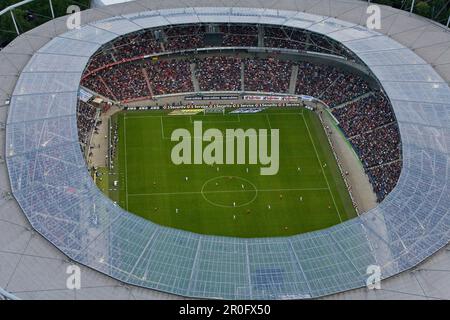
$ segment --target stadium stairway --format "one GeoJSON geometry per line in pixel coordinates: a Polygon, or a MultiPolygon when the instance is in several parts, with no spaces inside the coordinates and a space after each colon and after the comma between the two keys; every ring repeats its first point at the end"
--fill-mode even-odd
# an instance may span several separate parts
{"type": "Polygon", "coordinates": [[[241,91],[245,91],[245,66],[243,61],[241,61],[241,81],[240,79],[241,83],[241,91]]]}
{"type": "Polygon", "coordinates": [[[151,97],[155,96],[154,95],[152,88],[147,71],[145,68],[142,68],[142,73],[144,77],[145,81],[147,85],[147,87],[150,93],[151,97]]]}
{"type": "Polygon", "coordinates": [[[264,30],[263,26],[258,26],[258,47],[264,47],[264,30]]]}
{"type": "Polygon", "coordinates": [[[289,91],[287,91],[291,94],[295,94],[296,88],[297,79],[298,75],[299,68],[298,65],[293,65],[291,75],[289,86],[289,91]]]}
{"type": "Polygon", "coordinates": [[[200,91],[200,88],[198,80],[196,76],[196,64],[194,63],[190,63],[191,78],[193,85],[195,93],[200,91]]]}
{"type": "Polygon", "coordinates": [[[338,109],[344,107],[349,104],[353,103],[370,96],[374,94],[371,90],[370,92],[366,93],[355,98],[351,100],[345,102],[341,104],[334,107],[333,109],[338,109]]]}

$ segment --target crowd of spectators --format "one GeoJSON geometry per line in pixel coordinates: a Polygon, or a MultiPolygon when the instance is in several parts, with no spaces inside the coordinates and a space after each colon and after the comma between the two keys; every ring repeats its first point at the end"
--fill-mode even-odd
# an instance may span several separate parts
{"type": "Polygon", "coordinates": [[[339,122],[340,127],[354,147],[362,162],[371,181],[371,183],[379,201],[383,200],[385,197],[395,186],[401,171],[401,151],[400,136],[393,111],[387,98],[382,91],[375,91],[371,95],[330,110],[339,122]]]}
{"type": "Polygon", "coordinates": [[[349,101],[360,96],[370,92],[370,86],[364,79],[356,74],[351,73],[347,73],[331,65],[318,64],[307,62],[301,62],[297,64],[298,66],[298,71],[296,89],[296,94],[308,95],[318,98],[325,102],[328,106],[333,107],[349,101]]]}
{"type": "Polygon", "coordinates": [[[383,200],[392,190],[395,187],[400,175],[402,164],[401,160],[398,160],[382,166],[372,167],[374,168],[369,169],[369,174],[374,190],[378,197],[379,201],[383,200]]]}
{"type": "Polygon", "coordinates": [[[81,85],[102,96],[112,98],[110,99],[116,100],[115,96],[112,93],[109,88],[107,88],[103,80],[100,75],[94,74],[96,75],[90,75],[83,78],[81,82],[81,85]]]}
{"type": "Polygon", "coordinates": [[[112,51],[101,51],[95,54],[91,59],[86,70],[87,72],[91,72],[95,70],[115,62],[112,51]]]}
{"type": "Polygon", "coordinates": [[[339,122],[340,126],[348,137],[352,137],[361,133],[373,130],[376,128],[395,121],[393,111],[385,95],[380,91],[378,91],[369,96],[351,103],[347,104],[342,107],[332,109],[333,114],[339,122]]]}
{"type": "Polygon", "coordinates": [[[254,47],[258,45],[258,29],[256,26],[244,25],[241,26],[237,25],[220,25],[220,30],[223,34],[223,46],[241,46],[254,47]]]}
{"type": "Polygon", "coordinates": [[[334,84],[337,79],[342,76],[342,71],[334,67],[329,65],[319,64],[315,64],[308,62],[302,62],[298,64],[298,71],[296,89],[297,94],[307,95],[321,99],[323,94],[330,86],[334,84]]]}
{"type": "Polygon", "coordinates": [[[161,52],[162,49],[160,41],[155,38],[153,31],[149,30],[139,31],[140,32],[127,35],[123,36],[112,42],[112,51],[117,61],[119,61],[132,58],[161,52]]]}
{"type": "Polygon", "coordinates": [[[370,168],[374,166],[382,165],[399,159],[400,155],[400,138],[397,125],[395,122],[378,128],[374,130],[362,133],[350,139],[350,141],[354,146],[359,154],[366,168],[370,168]]]}
{"type": "MultiPolygon", "coordinates": [[[[194,91],[190,64],[194,63],[196,67],[195,77],[199,80],[200,91],[242,91],[241,76],[243,72],[245,90],[250,91],[288,93],[294,64],[299,67],[295,89],[296,94],[308,95],[321,99],[331,107],[336,106],[370,92],[369,84],[358,75],[345,72],[333,66],[308,62],[294,62],[270,58],[241,58],[237,56],[213,56],[215,57],[166,59],[152,60],[140,60],[114,65],[98,71],[84,78],[82,84],[88,88],[104,96],[117,100],[128,100],[155,95],[194,91]]],[[[367,103],[373,107],[368,109],[370,117],[378,110],[382,114],[389,109],[387,101],[380,101],[374,100],[367,103]],[[381,112],[376,105],[380,104],[381,112]]],[[[356,115],[360,107],[350,105],[343,110],[356,115]]],[[[338,118],[340,111],[336,111],[338,118]]],[[[360,113],[359,118],[365,115],[360,113]]],[[[358,117],[353,120],[358,121],[358,117]]]]}
{"type": "Polygon", "coordinates": [[[207,57],[198,61],[197,66],[197,77],[201,91],[241,91],[241,63],[242,59],[228,56],[218,56],[216,57],[207,57]]]}
{"type": "Polygon", "coordinates": [[[166,51],[172,52],[182,50],[193,49],[205,47],[203,34],[199,34],[195,35],[184,35],[173,37],[167,38],[167,40],[164,44],[166,51]]]}
{"type": "Polygon", "coordinates": [[[355,60],[355,56],[352,53],[337,42],[333,40],[311,32],[306,30],[302,30],[289,28],[269,27],[264,27],[264,46],[267,47],[292,49],[302,51],[308,51],[339,55],[345,57],[350,60],[355,60]]]}
{"type": "Polygon", "coordinates": [[[341,73],[341,74],[332,85],[329,86],[327,90],[322,93],[321,100],[324,101],[329,107],[334,107],[344,103],[352,100],[358,97],[370,92],[370,88],[368,83],[361,77],[355,74],[351,73],[341,73]]]}
{"type": "Polygon", "coordinates": [[[96,108],[90,104],[79,100],[77,110],[77,118],[78,134],[81,147],[83,151],[89,144],[89,138],[91,134],[94,129],[95,124],[96,108]]]}
{"type": "MultiPolygon", "coordinates": [[[[92,71],[110,64],[147,55],[168,51],[172,52],[182,50],[216,46],[204,40],[208,29],[203,25],[187,25],[185,26],[173,26],[155,30],[150,29],[142,30],[122,36],[101,48],[92,58],[87,70],[92,71]]],[[[302,51],[306,50],[331,54],[337,54],[353,60],[354,56],[346,49],[335,41],[309,31],[290,28],[264,26],[264,47],[296,49],[302,51]]],[[[258,46],[258,27],[251,25],[243,25],[223,24],[217,26],[217,32],[222,33],[222,46],[258,46]]]]}
{"type": "Polygon", "coordinates": [[[350,139],[350,141],[359,155],[370,178],[379,201],[380,201],[392,190],[396,183],[396,177],[400,176],[401,164],[400,157],[401,151],[401,147],[399,131],[396,123],[385,125],[374,130],[362,133],[350,139]]]}
{"type": "Polygon", "coordinates": [[[90,59],[89,64],[86,70],[88,72],[92,72],[100,68],[109,66],[111,64],[120,62],[124,60],[140,57],[146,55],[162,52],[161,43],[155,39],[153,31],[149,30],[144,30],[117,38],[103,47],[90,59]]]}
{"type": "Polygon", "coordinates": [[[117,100],[131,100],[137,97],[150,97],[151,95],[140,63],[127,63],[110,67],[101,71],[98,75],[102,78],[106,85],[117,100]]]}
{"type": "Polygon", "coordinates": [[[103,96],[113,100],[126,101],[131,101],[146,98],[150,98],[154,95],[158,95],[183,92],[190,92],[194,91],[189,63],[189,61],[178,59],[166,59],[154,61],[142,61],[142,60],[115,65],[102,70],[93,75],[89,75],[82,80],[82,85],[91,90],[103,96]]]}
{"type": "Polygon", "coordinates": [[[288,39],[281,38],[277,38],[265,37],[264,40],[264,45],[265,47],[274,48],[282,48],[298,50],[305,50],[305,44],[300,42],[288,39]]]}
{"type": "Polygon", "coordinates": [[[200,48],[205,47],[204,41],[205,27],[203,26],[197,26],[182,26],[170,27],[163,30],[163,45],[166,51],[170,51],[171,52],[181,50],[200,48]]]}
{"type": "Polygon", "coordinates": [[[265,59],[249,58],[244,60],[244,82],[246,91],[273,92],[284,93],[288,92],[290,80],[292,72],[292,67],[293,63],[290,61],[284,61],[273,59],[265,59]]]}
{"type": "Polygon", "coordinates": [[[194,90],[192,80],[192,76],[190,68],[190,61],[181,59],[168,59],[164,60],[160,60],[147,62],[145,66],[149,81],[151,87],[154,95],[158,95],[185,92],[193,92],[194,90]]]}

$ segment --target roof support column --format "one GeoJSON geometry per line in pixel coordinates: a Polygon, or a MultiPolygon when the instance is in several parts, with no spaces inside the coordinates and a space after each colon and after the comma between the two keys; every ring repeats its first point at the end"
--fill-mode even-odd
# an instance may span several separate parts
{"type": "Polygon", "coordinates": [[[15,18],[15,17],[12,10],[10,12],[13,22],[17,35],[21,35],[20,34],[15,18]]]}

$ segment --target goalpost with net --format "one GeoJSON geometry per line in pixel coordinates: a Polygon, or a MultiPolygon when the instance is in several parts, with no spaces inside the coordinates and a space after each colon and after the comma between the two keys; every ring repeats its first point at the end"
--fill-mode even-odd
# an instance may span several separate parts
{"type": "Polygon", "coordinates": [[[225,106],[212,106],[208,107],[205,107],[203,110],[204,115],[209,114],[207,113],[217,114],[221,114],[225,115],[225,106]]]}

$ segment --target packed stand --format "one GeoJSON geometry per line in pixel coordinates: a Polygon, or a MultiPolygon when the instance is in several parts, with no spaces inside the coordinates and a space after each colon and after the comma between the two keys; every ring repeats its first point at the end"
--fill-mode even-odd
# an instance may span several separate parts
{"type": "Polygon", "coordinates": [[[271,59],[244,59],[244,76],[245,90],[248,91],[271,92],[287,93],[289,88],[289,84],[292,72],[292,62],[288,61],[283,61],[271,59]]]}
{"type": "Polygon", "coordinates": [[[96,93],[105,97],[112,97],[110,93],[102,81],[98,76],[90,75],[87,76],[81,80],[81,85],[96,93]]]}
{"type": "Polygon", "coordinates": [[[305,36],[305,42],[297,41],[299,40],[294,40],[289,37],[288,33],[290,33],[290,29],[284,29],[276,27],[264,27],[264,46],[272,48],[283,48],[299,50],[305,50],[307,45],[306,40],[307,40],[305,36]]]}
{"type": "Polygon", "coordinates": [[[309,31],[290,28],[268,27],[264,27],[264,46],[267,47],[292,49],[302,51],[310,51],[338,55],[345,57],[350,60],[356,60],[354,54],[335,41],[318,34],[309,31]]]}
{"type": "Polygon", "coordinates": [[[344,74],[341,73],[341,75],[333,84],[329,86],[327,90],[322,93],[321,100],[331,107],[335,107],[339,105],[352,100],[360,96],[370,92],[370,88],[368,83],[361,77],[355,74],[350,73],[344,74]]]}
{"type": "Polygon", "coordinates": [[[203,26],[187,26],[185,27],[172,27],[165,30],[164,31],[166,38],[163,44],[166,51],[176,51],[180,50],[193,49],[205,47],[204,42],[204,35],[205,31],[203,26]]]}
{"type": "Polygon", "coordinates": [[[159,60],[155,62],[147,62],[145,66],[153,93],[153,95],[158,95],[185,92],[193,92],[194,90],[189,60],[173,59],[169,60],[159,60]]]}
{"type": "Polygon", "coordinates": [[[220,26],[220,30],[223,34],[223,46],[247,46],[254,47],[258,45],[258,28],[255,26],[224,25],[220,26]]]}
{"type": "Polygon", "coordinates": [[[91,72],[97,69],[99,69],[105,66],[115,62],[115,60],[111,51],[101,51],[92,57],[89,62],[88,66],[86,69],[87,72],[91,72]]]}
{"type": "Polygon", "coordinates": [[[135,99],[139,97],[148,97],[151,95],[145,78],[143,72],[142,66],[138,63],[127,63],[118,65],[103,70],[97,75],[102,78],[106,85],[110,90],[112,95],[118,100],[122,101],[135,99]]]}
{"type": "Polygon", "coordinates": [[[369,169],[369,175],[371,179],[374,190],[377,196],[380,201],[386,197],[392,190],[395,187],[400,176],[402,166],[402,162],[400,160],[381,166],[380,166],[369,169]]]}
{"type": "Polygon", "coordinates": [[[115,57],[117,61],[128,59],[150,54],[162,52],[161,43],[157,40],[155,38],[152,30],[145,30],[130,35],[126,35],[116,40],[112,43],[113,51],[115,57]]]}
{"type": "Polygon", "coordinates": [[[217,57],[207,57],[198,61],[197,66],[197,78],[199,82],[200,89],[203,91],[241,91],[241,59],[232,57],[219,56],[217,57]]]}
{"type": "Polygon", "coordinates": [[[400,155],[400,138],[397,126],[394,122],[393,124],[387,125],[368,132],[363,133],[350,139],[350,142],[353,144],[360,155],[365,167],[368,168],[379,165],[385,164],[392,161],[398,160],[400,155]]]}
{"type": "Polygon", "coordinates": [[[400,162],[401,147],[399,131],[396,122],[353,137],[350,141],[359,155],[372,181],[373,186],[379,201],[383,200],[385,195],[391,191],[390,186],[393,188],[395,183],[383,179],[387,177],[392,178],[400,175],[401,164],[393,167],[390,163],[400,162]],[[390,173],[381,174],[385,169],[390,173]],[[399,172],[394,172],[397,168],[399,172]]]}
{"type": "Polygon", "coordinates": [[[319,64],[315,64],[308,62],[302,62],[298,64],[298,71],[296,87],[296,94],[307,95],[318,98],[321,98],[327,89],[341,76],[342,72],[338,69],[334,67],[329,65],[319,64]]]}
{"type": "Polygon", "coordinates": [[[379,201],[383,200],[385,197],[395,186],[401,171],[401,148],[400,137],[394,114],[387,98],[382,91],[378,91],[369,96],[350,103],[342,107],[331,109],[333,114],[339,122],[340,127],[354,147],[360,158],[370,178],[373,187],[379,201]]]}
{"type": "MultiPolygon", "coordinates": [[[[125,60],[138,58],[147,55],[169,51],[175,51],[207,47],[205,40],[206,27],[202,25],[187,25],[185,26],[175,26],[158,29],[152,29],[142,30],[122,36],[101,48],[98,53],[93,56],[88,67],[88,72],[107,66],[112,63],[119,63],[125,60]]],[[[341,55],[351,60],[355,59],[354,55],[343,46],[332,40],[308,31],[291,28],[284,28],[264,26],[264,47],[285,48],[304,51],[304,50],[341,55]]],[[[222,46],[237,46],[250,47],[258,46],[258,27],[253,25],[241,25],[223,24],[218,26],[218,31],[223,34],[222,46]]]]}
{"type": "Polygon", "coordinates": [[[86,147],[89,143],[89,139],[91,134],[94,129],[96,113],[96,108],[88,103],[79,100],[77,110],[77,121],[79,141],[83,151],[84,151],[86,147]]]}
{"type": "Polygon", "coordinates": [[[395,121],[393,111],[387,98],[380,90],[372,95],[348,104],[340,108],[333,108],[332,111],[333,114],[339,122],[339,125],[348,137],[352,137],[361,133],[373,130],[376,128],[395,121]]]}

